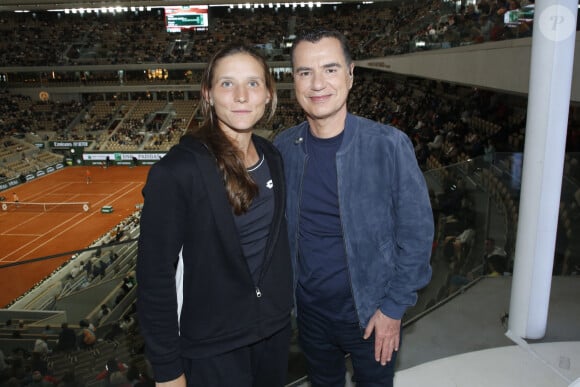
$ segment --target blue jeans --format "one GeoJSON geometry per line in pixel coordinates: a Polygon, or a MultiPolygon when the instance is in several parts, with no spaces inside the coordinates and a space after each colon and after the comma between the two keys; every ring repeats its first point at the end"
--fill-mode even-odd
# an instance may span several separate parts
{"type": "Polygon", "coordinates": [[[374,334],[367,340],[363,339],[364,331],[357,322],[351,323],[331,321],[311,311],[306,311],[299,308],[297,316],[297,321],[299,332],[299,341],[307,362],[307,368],[309,379],[313,387],[344,387],[346,370],[345,355],[350,354],[354,372],[354,379],[357,387],[392,387],[396,357],[396,352],[393,353],[392,360],[384,366],[375,360],[374,351],[374,334]]]}

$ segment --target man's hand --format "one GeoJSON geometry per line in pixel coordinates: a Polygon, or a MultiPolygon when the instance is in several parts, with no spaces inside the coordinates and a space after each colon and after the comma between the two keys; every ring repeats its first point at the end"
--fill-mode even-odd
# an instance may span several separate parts
{"type": "Polygon", "coordinates": [[[186,379],[184,374],[183,374],[176,379],[166,382],[156,382],[156,387],[186,387],[186,379]]]}
{"type": "Polygon", "coordinates": [[[398,351],[399,347],[401,320],[396,320],[384,315],[379,308],[371,318],[366,328],[363,336],[366,341],[374,332],[375,340],[375,360],[384,366],[391,361],[393,351],[398,351]]]}

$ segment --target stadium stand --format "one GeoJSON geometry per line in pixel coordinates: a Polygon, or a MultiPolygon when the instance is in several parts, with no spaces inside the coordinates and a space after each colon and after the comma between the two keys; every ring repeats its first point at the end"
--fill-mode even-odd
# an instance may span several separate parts
{"type": "MultiPolygon", "coordinates": [[[[530,26],[509,27],[489,9],[456,9],[450,1],[401,2],[394,8],[386,4],[363,5],[359,4],[328,5],[318,9],[287,8],[215,9],[209,29],[168,34],[160,10],[107,14],[69,14],[38,11],[33,14],[0,13],[0,90],[0,184],[63,162],[70,154],[68,149],[36,146],[57,141],[88,141],[87,150],[108,152],[167,151],[189,127],[197,124],[198,86],[204,62],[215,49],[233,38],[272,48],[263,52],[273,61],[283,63],[274,70],[279,84],[279,106],[273,123],[263,123],[258,133],[268,139],[304,118],[291,93],[287,38],[297,31],[313,25],[340,29],[348,35],[357,60],[530,36],[530,26]],[[47,86],[68,90],[43,100],[13,92],[31,88],[37,95],[47,86]],[[130,64],[121,76],[116,69],[102,68],[89,71],[87,66],[130,64]],[[159,72],[160,64],[181,64],[189,65],[159,72]],[[31,66],[56,66],[52,73],[31,66]],[[120,92],[119,87],[136,89],[120,92]]],[[[433,308],[461,290],[452,279],[461,276],[477,281],[483,274],[481,254],[490,222],[495,238],[513,260],[518,216],[518,155],[524,148],[526,111],[525,97],[430,80],[398,77],[370,70],[357,69],[357,79],[349,100],[349,109],[354,113],[399,127],[411,137],[430,189],[437,227],[432,258],[445,264],[436,270],[432,284],[422,292],[418,305],[405,318],[409,320],[433,308]],[[454,222],[461,222],[461,227],[451,233],[454,222]],[[469,238],[459,236],[470,229],[469,238]]],[[[135,286],[126,287],[135,268],[139,215],[138,211],[46,278],[0,313],[0,321],[23,321],[23,329],[4,324],[0,329],[0,347],[14,366],[19,358],[30,364],[35,340],[45,333],[51,352],[45,359],[51,377],[61,381],[74,368],[74,377],[84,385],[103,385],[96,377],[111,357],[128,363],[134,360],[145,375],[149,373],[134,312],[135,286]],[[82,319],[96,325],[97,351],[58,351],[56,343],[61,323],[67,322],[77,332],[82,319]],[[102,304],[111,310],[106,316],[98,316],[102,304]],[[118,325],[123,327],[118,334],[106,336],[118,325]],[[122,229],[123,238],[115,240],[122,229]],[[47,325],[54,328],[46,334],[47,325]]],[[[577,221],[580,215],[579,190],[580,108],[571,106],[564,184],[554,273],[561,275],[577,275],[580,269],[577,221]]]]}

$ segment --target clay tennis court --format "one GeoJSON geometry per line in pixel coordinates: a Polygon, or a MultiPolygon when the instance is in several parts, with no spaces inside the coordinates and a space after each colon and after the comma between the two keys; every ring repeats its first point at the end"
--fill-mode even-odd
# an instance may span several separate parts
{"type": "MultiPolygon", "coordinates": [[[[94,241],[137,210],[136,206],[143,202],[141,191],[145,182],[149,167],[138,167],[132,168],[119,166],[105,169],[100,167],[68,167],[0,193],[6,200],[0,207],[0,266],[85,248],[91,245],[94,241]],[[86,202],[90,205],[88,211],[84,211],[82,204],[59,206],[26,205],[27,202],[42,203],[79,203],[86,202]],[[11,204],[13,191],[17,193],[21,204],[17,207],[11,204]],[[113,213],[101,213],[102,206],[113,206],[113,213]],[[87,169],[90,173],[92,183],[87,183],[87,169]]],[[[70,255],[0,269],[0,307],[4,306],[25,292],[68,259],[70,255]]]]}

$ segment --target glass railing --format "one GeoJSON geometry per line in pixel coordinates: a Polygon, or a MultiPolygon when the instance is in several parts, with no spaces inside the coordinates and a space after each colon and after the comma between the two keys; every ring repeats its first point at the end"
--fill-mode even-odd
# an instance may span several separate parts
{"type": "MultiPolygon", "coordinates": [[[[0,267],[0,276],[19,278],[16,269],[24,271],[30,269],[30,265],[56,263],[56,268],[49,278],[39,283],[12,302],[9,308],[0,310],[0,321],[25,321],[24,328],[1,328],[0,346],[5,353],[17,348],[32,349],[35,339],[46,332],[50,348],[55,348],[61,323],[68,322],[78,330],[80,320],[88,320],[96,326],[98,340],[94,352],[80,350],[65,354],[56,350],[48,356],[55,375],[62,376],[73,367],[76,377],[89,384],[95,381],[95,371],[100,371],[108,359],[114,358],[137,367],[144,373],[149,372],[135,315],[135,286],[128,286],[127,281],[133,282],[137,248],[135,238],[124,242],[37,259],[23,265],[0,267]],[[105,316],[100,312],[102,303],[111,308],[105,316]],[[91,260],[93,267],[89,270],[85,264],[91,260]],[[20,338],[11,337],[14,331],[18,331],[20,338]]],[[[431,283],[421,291],[417,305],[409,310],[403,321],[404,326],[408,326],[471,286],[486,275],[510,275],[516,240],[522,161],[522,153],[496,153],[492,161],[479,158],[426,172],[425,177],[431,194],[436,231],[432,254],[433,277],[431,283]],[[506,258],[502,267],[494,272],[485,260],[486,242],[490,238],[494,239],[496,248],[505,251],[506,258]]],[[[562,190],[558,239],[561,245],[556,248],[554,274],[559,275],[575,274],[580,253],[580,244],[577,240],[580,211],[580,193],[578,181],[578,162],[580,154],[567,154],[562,190]]],[[[306,381],[305,361],[297,343],[297,333],[295,328],[289,351],[289,369],[288,386],[300,386],[306,381]]]]}
{"type": "MultiPolygon", "coordinates": [[[[421,291],[418,304],[407,313],[405,319],[410,323],[466,287],[484,275],[511,275],[515,253],[523,157],[523,153],[496,153],[491,161],[482,157],[446,167],[426,172],[425,177],[431,193],[436,230],[432,256],[433,278],[430,284],[421,291]],[[496,250],[505,252],[505,260],[496,264],[497,268],[492,268],[484,256],[491,252],[489,239],[493,239],[496,250]]],[[[560,215],[554,259],[554,275],[577,275],[580,260],[580,242],[573,235],[579,235],[580,205],[580,191],[578,162],[580,154],[566,154],[560,204],[560,215]]]]}

